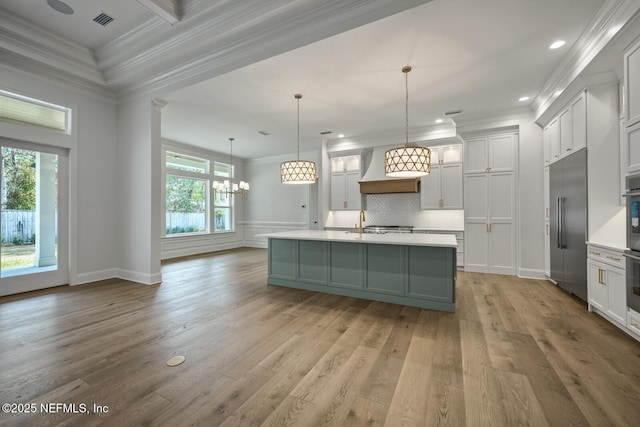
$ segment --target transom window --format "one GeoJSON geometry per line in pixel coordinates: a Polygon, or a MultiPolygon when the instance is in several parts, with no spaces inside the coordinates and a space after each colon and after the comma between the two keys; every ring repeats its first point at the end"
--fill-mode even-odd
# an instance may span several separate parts
{"type": "Polygon", "coordinates": [[[71,110],[68,108],[48,103],[20,95],[0,90],[0,120],[26,125],[37,126],[60,131],[68,132],[70,127],[70,114],[71,110]]]}

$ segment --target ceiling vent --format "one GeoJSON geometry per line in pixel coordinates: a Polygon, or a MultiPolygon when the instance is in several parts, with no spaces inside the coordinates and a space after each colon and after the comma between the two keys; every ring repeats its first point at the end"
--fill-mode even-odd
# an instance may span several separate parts
{"type": "Polygon", "coordinates": [[[94,19],[93,17],[93,21],[103,26],[107,25],[115,20],[114,18],[101,11],[94,19]]]}

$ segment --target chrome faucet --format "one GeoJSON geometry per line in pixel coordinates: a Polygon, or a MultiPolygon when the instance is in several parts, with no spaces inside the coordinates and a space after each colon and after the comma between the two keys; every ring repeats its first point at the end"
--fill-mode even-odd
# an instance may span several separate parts
{"type": "Polygon", "coordinates": [[[360,235],[363,231],[363,227],[362,223],[365,222],[365,215],[364,210],[361,210],[359,214],[359,225],[358,229],[360,235]]]}

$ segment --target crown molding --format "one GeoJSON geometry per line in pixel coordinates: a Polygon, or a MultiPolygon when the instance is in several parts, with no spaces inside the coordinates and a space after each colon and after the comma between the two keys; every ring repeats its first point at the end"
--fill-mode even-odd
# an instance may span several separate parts
{"type": "Polygon", "coordinates": [[[178,89],[322,39],[430,1],[426,0],[408,0],[401,2],[390,0],[334,0],[325,2],[276,0],[268,2],[256,0],[250,3],[244,2],[240,6],[234,5],[233,11],[221,17],[210,18],[170,41],[157,47],[143,56],[134,58],[107,71],[107,78],[121,100],[141,95],[161,94],[178,89]],[[133,84],[128,79],[136,73],[147,77],[133,84]],[[282,6],[275,8],[259,9],[269,4],[282,6]],[[170,61],[166,58],[170,51],[173,57],[170,61]],[[182,57],[174,54],[180,50],[182,57]]]}
{"type": "Polygon", "coordinates": [[[556,93],[565,91],[579,75],[583,72],[586,67],[606,46],[632,17],[640,10],[640,0],[608,0],[603,6],[552,74],[544,87],[531,103],[537,121],[554,102],[557,97],[556,93]]]}
{"type": "Polygon", "coordinates": [[[62,70],[70,70],[80,78],[101,85],[106,83],[102,73],[97,69],[95,57],[93,51],[55,35],[7,11],[0,9],[0,48],[15,55],[19,55],[41,64],[62,70]]]}

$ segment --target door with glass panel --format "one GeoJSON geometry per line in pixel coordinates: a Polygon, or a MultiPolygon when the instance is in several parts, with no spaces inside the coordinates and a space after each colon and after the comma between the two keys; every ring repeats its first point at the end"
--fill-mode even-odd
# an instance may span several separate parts
{"type": "Polygon", "coordinates": [[[68,151],[25,142],[0,138],[0,145],[2,160],[0,164],[1,192],[1,210],[0,227],[1,239],[0,262],[0,296],[67,284],[69,280],[68,251],[68,151]]]}

